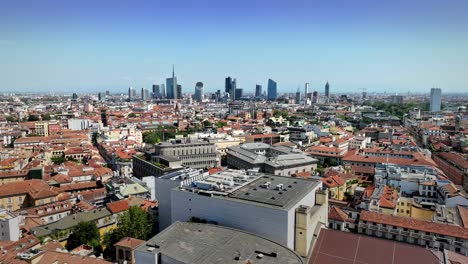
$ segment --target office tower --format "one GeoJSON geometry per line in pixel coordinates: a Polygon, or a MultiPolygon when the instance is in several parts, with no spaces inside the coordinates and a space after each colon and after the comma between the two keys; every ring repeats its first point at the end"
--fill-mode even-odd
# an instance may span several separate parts
{"type": "Polygon", "coordinates": [[[225,80],[225,92],[230,95],[228,96],[232,99],[230,100],[235,100],[236,83],[236,79],[235,78],[227,77],[225,80]]]}
{"type": "Polygon", "coordinates": [[[182,99],[182,87],[181,85],[177,85],[176,88],[176,98],[174,99],[182,99]]]}
{"type": "Polygon", "coordinates": [[[432,88],[430,94],[430,112],[439,112],[441,109],[441,89],[439,88],[432,88]]]}
{"type": "Polygon", "coordinates": [[[390,102],[391,104],[402,105],[403,103],[404,97],[400,95],[392,95],[390,98],[390,102]]]}
{"type": "Polygon", "coordinates": [[[110,91],[109,90],[105,90],[107,91],[105,92],[106,96],[110,96],[110,91]]]}
{"type": "Polygon", "coordinates": [[[305,92],[304,96],[306,99],[309,93],[309,83],[307,83],[309,82],[305,83],[305,92]]]}
{"type": "Polygon", "coordinates": [[[98,101],[101,101],[102,99],[102,94],[100,91],[98,94],[98,101]]]}
{"type": "Polygon", "coordinates": [[[161,84],[160,87],[161,96],[162,98],[166,98],[166,93],[165,84],[161,84]]]}
{"type": "Polygon", "coordinates": [[[319,95],[317,91],[314,91],[312,94],[312,103],[318,103],[319,101],[319,95]]]}
{"type": "Polygon", "coordinates": [[[258,84],[257,83],[255,93],[255,97],[261,97],[262,95],[262,86],[258,84]]]}
{"type": "Polygon", "coordinates": [[[243,96],[243,89],[241,88],[236,88],[235,93],[235,98],[233,99],[238,100],[243,96]]]}
{"type": "Polygon", "coordinates": [[[153,98],[161,98],[161,96],[160,85],[153,84],[152,87],[152,94],[153,98]]]}
{"type": "Polygon", "coordinates": [[[367,95],[367,92],[363,91],[365,92],[362,92],[362,99],[366,99],[367,95]]]}
{"type": "Polygon", "coordinates": [[[75,93],[73,93],[71,99],[73,101],[77,101],[78,97],[79,96],[75,93]]]}
{"type": "Polygon", "coordinates": [[[276,100],[277,96],[277,83],[271,79],[268,79],[268,100],[276,100]]]}
{"type": "Polygon", "coordinates": [[[172,77],[166,79],[166,97],[169,99],[176,99],[178,98],[177,89],[178,88],[177,81],[177,77],[175,77],[175,74],[174,67],[173,65],[172,77]]]}
{"type": "Polygon", "coordinates": [[[142,89],[141,87],[141,99],[143,100],[147,100],[149,97],[149,90],[143,87],[142,89]]]}
{"type": "Polygon", "coordinates": [[[128,90],[128,100],[132,101],[130,100],[134,99],[133,96],[133,87],[129,87],[128,90]]]}
{"type": "Polygon", "coordinates": [[[300,104],[301,94],[299,88],[298,89],[295,95],[295,102],[296,104],[300,104]]]}
{"type": "Polygon", "coordinates": [[[196,100],[198,102],[202,102],[204,97],[204,87],[202,82],[197,82],[195,88],[194,100],[196,100]]]}
{"type": "Polygon", "coordinates": [[[325,86],[325,95],[328,99],[329,95],[330,85],[329,86],[328,80],[325,86]]]}
{"type": "Polygon", "coordinates": [[[220,102],[221,100],[221,94],[220,90],[217,90],[216,95],[216,102],[220,102]]]}

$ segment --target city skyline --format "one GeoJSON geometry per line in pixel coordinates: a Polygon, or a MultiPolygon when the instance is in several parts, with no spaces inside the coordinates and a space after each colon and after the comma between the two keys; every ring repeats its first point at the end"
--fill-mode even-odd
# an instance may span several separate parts
{"type": "Polygon", "coordinates": [[[206,92],[213,92],[224,87],[223,79],[227,76],[238,76],[237,86],[243,88],[245,92],[255,91],[255,84],[262,84],[265,88],[268,77],[278,81],[278,92],[295,91],[297,86],[309,82],[312,90],[321,92],[326,81],[330,81],[333,92],[358,92],[361,87],[375,92],[392,91],[403,93],[420,90],[424,91],[434,86],[441,87],[448,93],[466,90],[468,83],[468,66],[465,62],[468,58],[468,33],[467,2],[454,0],[446,1],[374,2],[361,0],[350,3],[331,1],[295,1],[288,3],[277,1],[214,1],[202,0],[195,3],[187,1],[161,1],[133,3],[124,1],[119,3],[109,1],[69,3],[57,1],[17,1],[5,4],[0,13],[0,27],[2,34],[0,41],[0,90],[13,92],[42,91],[66,91],[71,90],[124,92],[129,86],[150,88],[154,84],[162,84],[170,76],[171,65],[175,63],[178,80],[185,92],[192,91],[197,81],[204,81],[206,92]]]}

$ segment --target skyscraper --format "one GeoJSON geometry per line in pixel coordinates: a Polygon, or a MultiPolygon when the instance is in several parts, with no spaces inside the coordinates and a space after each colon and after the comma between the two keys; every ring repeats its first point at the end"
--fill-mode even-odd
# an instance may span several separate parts
{"type": "Polygon", "coordinates": [[[330,86],[327,80],[327,83],[325,85],[325,95],[328,99],[329,95],[330,86]]]}
{"type": "Polygon", "coordinates": [[[301,96],[301,95],[300,91],[299,86],[295,95],[295,102],[296,104],[300,104],[301,96]]]}
{"type": "Polygon", "coordinates": [[[238,100],[243,96],[243,89],[241,88],[236,88],[235,93],[235,98],[233,99],[238,100]]]}
{"type": "Polygon", "coordinates": [[[312,103],[318,103],[319,101],[319,93],[316,91],[315,90],[312,94],[312,103]]]}
{"type": "Polygon", "coordinates": [[[441,89],[439,88],[432,88],[430,94],[430,112],[439,112],[441,109],[441,89]]]}
{"type": "Polygon", "coordinates": [[[176,98],[174,99],[182,99],[182,86],[178,84],[176,87],[177,87],[176,90],[176,98]]]}
{"type": "Polygon", "coordinates": [[[133,87],[129,87],[128,90],[128,100],[132,101],[130,100],[134,99],[134,97],[135,91],[133,87]]]}
{"type": "Polygon", "coordinates": [[[152,87],[152,94],[153,98],[161,98],[161,96],[160,85],[153,84],[152,87]]]}
{"type": "Polygon", "coordinates": [[[255,93],[255,97],[261,97],[262,95],[262,86],[258,84],[256,86],[255,93]]]}
{"type": "Polygon", "coordinates": [[[268,100],[276,100],[277,96],[277,83],[271,79],[268,79],[268,100]]]}
{"type": "Polygon", "coordinates": [[[161,84],[160,87],[161,96],[162,98],[166,98],[166,93],[165,84],[161,84]]]}
{"type": "Polygon", "coordinates": [[[225,80],[225,92],[230,95],[231,100],[235,100],[236,81],[236,79],[235,78],[227,77],[225,80]]]}
{"type": "Polygon", "coordinates": [[[304,97],[307,98],[309,91],[309,84],[307,81],[305,84],[305,90],[304,97]]]}
{"type": "Polygon", "coordinates": [[[147,100],[149,97],[149,93],[148,89],[147,89],[143,87],[141,89],[141,100],[147,100]]]}
{"type": "Polygon", "coordinates": [[[204,90],[203,83],[201,82],[197,82],[195,88],[194,100],[199,101],[197,102],[202,102],[204,97],[204,90]]]}
{"type": "Polygon", "coordinates": [[[166,97],[169,99],[176,99],[178,98],[177,89],[178,88],[177,81],[177,77],[175,77],[175,74],[174,67],[173,65],[172,77],[166,79],[166,97]]]}
{"type": "Polygon", "coordinates": [[[98,94],[98,101],[101,101],[102,99],[102,94],[100,91],[98,94]]]}

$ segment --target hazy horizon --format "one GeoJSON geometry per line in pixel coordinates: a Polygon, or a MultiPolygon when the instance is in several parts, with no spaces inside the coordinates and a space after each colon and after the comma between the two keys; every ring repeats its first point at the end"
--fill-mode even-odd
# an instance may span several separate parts
{"type": "Polygon", "coordinates": [[[246,92],[253,92],[257,83],[266,88],[267,78],[277,81],[279,93],[303,91],[305,82],[310,82],[310,90],[322,92],[326,81],[330,81],[332,93],[359,93],[363,87],[369,92],[381,92],[405,94],[409,92],[429,93],[431,87],[441,87],[444,93],[454,93],[468,90],[468,1],[455,0],[443,1],[373,1],[369,0],[347,1],[265,1],[230,0],[170,1],[18,1],[3,3],[0,16],[0,92],[36,92],[100,91],[125,92],[129,86],[151,89],[151,85],[165,83],[165,78],[170,77],[173,64],[184,93],[193,91],[196,82],[203,81],[207,91],[224,90],[224,77],[236,77],[238,86],[246,92]]]}

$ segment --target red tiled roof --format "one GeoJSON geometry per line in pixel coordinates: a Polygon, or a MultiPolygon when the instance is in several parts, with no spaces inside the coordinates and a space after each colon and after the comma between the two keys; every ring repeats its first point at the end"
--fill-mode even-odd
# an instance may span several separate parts
{"type": "Polygon", "coordinates": [[[328,218],[334,220],[344,222],[348,220],[348,216],[344,211],[339,208],[335,206],[331,206],[328,213],[328,218]]]}
{"type": "Polygon", "coordinates": [[[33,180],[29,180],[16,182],[12,182],[0,185],[0,197],[6,197],[27,194],[34,199],[38,199],[56,196],[58,193],[52,190],[46,182],[42,180],[34,179],[33,180]]]}
{"type": "Polygon", "coordinates": [[[439,234],[466,239],[468,239],[468,229],[461,227],[453,225],[437,223],[413,218],[401,217],[384,214],[362,210],[361,212],[360,221],[365,221],[369,222],[385,224],[400,227],[432,233],[439,234]]]}
{"type": "Polygon", "coordinates": [[[128,248],[134,249],[146,241],[134,238],[129,237],[125,237],[127,238],[124,238],[115,244],[114,245],[114,246],[118,246],[128,248]]]}
{"type": "Polygon", "coordinates": [[[127,200],[121,200],[119,201],[118,201],[110,203],[107,204],[107,208],[114,214],[116,214],[125,211],[129,209],[129,204],[127,200]]]}

